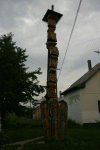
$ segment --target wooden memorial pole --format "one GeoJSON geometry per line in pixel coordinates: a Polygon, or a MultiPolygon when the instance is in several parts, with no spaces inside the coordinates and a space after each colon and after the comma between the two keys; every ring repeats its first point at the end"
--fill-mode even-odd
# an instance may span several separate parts
{"type": "MultiPolygon", "coordinates": [[[[47,78],[47,92],[45,98],[46,96],[46,101],[42,102],[41,104],[42,122],[43,120],[44,134],[46,139],[50,138],[51,137],[56,139],[60,138],[64,138],[65,137],[60,134],[59,133],[59,128],[64,126],[64,129],[62,133],[64,134],[66,123],[67,119],[66,121],[65,120],[67,117],[61,118],[61,115],[63,115],[62,111],[61,111],[65,104],[66,103],[60,103],[62,104],[58,105],[57,94],[57,72],[57,68],[58,58],[59,52],[57,46],[56,48],[57,43],[56,32],[55,34],[56,26],[56,25],[62,16],[63,15],[59,13],[54,11],[54,7],[53,4],[50,11],[49,8],[43,18],[44,23],[45,22],[47,22],[48,26],[47,35],[47,41],[46,45],[48,50],[48,61],[47,78]],[[63,123],[63,124],[59,123],[59,121],[63,121],[63,123]],[[60,112],[60,113],[58,112],[59,110],[60,112]]],[[[65,110],[67,110],[66,107],[68,106],[65,106],[65,110]]],[[[68,114],[64,114],[65,117],[68,114]]]]}
{"type": "Polygon", "coordinates": [[[48,26],[47,35],[47,41],[46,45],[48,50],[48,63],[47,80],[47,88],[46,99],[49,105],[49,113],[51,125],[50,123],[51,128],[50,126],[51,132],[51,137],[56,138],[57,140],[58,136],[58,110],[57,93],[57,86],[56,88],[57,80],[56,73],[57,69],[57,65],[59,52],[57,46],[56,48],[57,40],[55,31],[56,29],[56,25],[58,21],[59,21],[62,16],[63,15],[54,11],[54,7],[52,4],[51,10],[48,9],[43,19],[43,21],[47,22],[48,26]]]}

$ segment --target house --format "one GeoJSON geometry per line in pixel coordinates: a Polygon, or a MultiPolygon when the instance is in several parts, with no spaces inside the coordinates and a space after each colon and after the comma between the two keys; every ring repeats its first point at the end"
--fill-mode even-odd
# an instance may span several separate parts
{"type": "Polygon", "coordinates": [[[41,109],[39,105],[33,112],[33,120],[41,120],[41,109]]]}
{"type": "Polygon", "coordinates": [[[91,66],[91,62],[92,61],[88,60],[88,68],[89,68],[88,72],[84,74],[84,75],[75,82],[67,89],[63,92],[62,93],[63,97],[64,95],[64,100],[67,102],[68,106],[68,117],[76,121],[76,122],[81,124],[86,123],[97,123],[95,122],[100,121],[100,63],[99,63],[92,68],[91,66]]]}
{"type": "Polygon", "coordinates": [[[34,104],[36,106],[40,106],[41,102],[47,100],[45,99],[47,98],[43,97],[41,99],[36,101],[34,104]]]}
{"type": "Polygon", "coordinates": [[[45,97],[42,97],[41,99],[35,102],[35,106],[37,106],[35,110],[33,112],[33,120],[41,120],[41,110],[40,105],[42,101],[46,100],[45,97]]]}

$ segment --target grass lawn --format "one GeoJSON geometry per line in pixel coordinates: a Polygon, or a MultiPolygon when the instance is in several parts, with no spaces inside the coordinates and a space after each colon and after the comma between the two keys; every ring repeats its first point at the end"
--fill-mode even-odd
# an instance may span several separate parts
{"type": "Polygon", "coordinates": [[[68,129],[66,139],[64,142],[58,141],[51,141],[50,143],[50,141],[44,144],[37,144],[33,142],[28,143],[24,145],[23,150],[42,150],[40,149],[46,150],[44,149],[49,150],[74,150],[72,149],[77,150],[100,150],[100,125],[99,127],[95,125],[91,126],[82,126],[76,125],[74,126],[72,125],[68,127],[68,129]]]}
{"type": "Polygon", "coordinates": [[[2,130],[5,136],[9,138],[9,142],[12,143],[20,141],[22,141],[35,138],[38,137],[43,136],[43,132],[42,123],[39,121],[34,121],[36,122],[32,122],[31,126],[30,124],[25,126],[21,127],[18,128],[18,126],[14,128],[15,127],[11,128],[6,128],[2,129],[2,130]]]}
{"type": "Polygon", "coordinates": [[[4,146],[3,148],[0,149],[3,150],[17,150],[19,146],[20,148],[20,145],[19,145],[12,145],[8,146],[4,146]]]}
{"type": "Polygon", "coordinates": [[[68,150],[66,149],[71,150],[79,150],[77,149],[82,150],[100,150],[100,142],[99,144],[100,138],[100,127],[94,128],[94,126],[90,127],[88,126],[86,127],[82,126],[78,127],[76,125],[74,129],[74,125],[72,129],[72,126],[70,129],[70,127],[68,128],[66,140],[64,142],[58,141],[51,141],[50,143],[50,141],[44,144],[36,144],[35,142],[31,142],[24,145],[23,150],[42,150],[40,149],[46,150],[44,149],[49,150],[68,150]]]}
{"type": "MultiPolygon", "coordinates": [[[[38,144],[35,142],[26,143],[23,147],[23,150],[58,150],[77,150],[100,150],[100,124],[96,125],[87,125],[83,126],[79,125],[74,122],[68,121],[68,126],[66,140],[64,142],[58,141],[46,141],[45,144],[38,144]]],[[[23,140],[31,139],[37,137],[43,136],[43,130],[41,125],[39,126],[37,121],[37,127],[35,121],[35,127],[30,125],[31,126],[27,126],[19,129],[14,130],[14,129],[7,130],[9,129],[3,129],[3,130],[7,137],[8,136],[9,136],[11,141],[13,142],[23,140]]],[[[13,150],[17,150],[17,147],[13,147],[13,150]]],[[[10,150],[12,150],[11,147],[10,145],[10,150]]],[[[4,150],[8,150],[6,149],[1,149],[4,150]]]]}

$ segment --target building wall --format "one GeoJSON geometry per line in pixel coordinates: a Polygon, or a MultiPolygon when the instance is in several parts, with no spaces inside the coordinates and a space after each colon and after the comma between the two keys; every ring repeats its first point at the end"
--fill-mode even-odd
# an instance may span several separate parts
{"type": "Polygon", "coordinates": [[[41,109],[39,105],[34,112],[33,110],[33,120],[41,120],[41,109]]]}
{"type": "Polygon", "coordinates": [[[93,77],[89,79],[85,85],[85,88],[80,90],[81,101],[82,105],[82,119],[83,123],[96,123],[96,120],[100,121],[100,115],[98,105],[98,100],[100,100],[100,71],[96,73],[93,77]]]}
{"type": "Polygon", "coordinates": [[[73,92],[66,95],[64,95],[64,100],[67,102],[68,106],[68,118],[69,118],[76,121],[78,123],[82,124],[82,118],[81,105],[80,90],[73,92]]]}

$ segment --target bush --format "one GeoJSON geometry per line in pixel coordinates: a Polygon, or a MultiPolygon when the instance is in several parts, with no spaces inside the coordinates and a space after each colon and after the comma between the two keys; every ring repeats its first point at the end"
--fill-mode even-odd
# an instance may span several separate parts
{"type": "Polygon", "coordinates": [[[16,125],[18,117],[16,116],[14,112],[12,113],[8,113],[5,117],[5,124],[8,128],[9,127],[11,126],[11,127],[16,125]]]}
{"type": "Polygon", "coordinates": [[[35,121],[32,119],[28,119],[25,117],[18,117],[14,114],[16,113],[8,113],[5,118],[5,127],[8,128],[21,128],[27,126],[31,126],[35,128],[36,127],[42,127],[42,122],[40,121],[35,121]]]}

